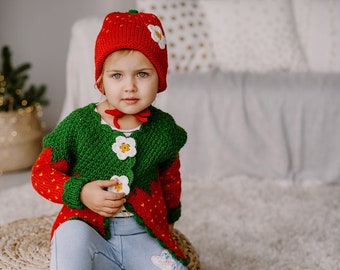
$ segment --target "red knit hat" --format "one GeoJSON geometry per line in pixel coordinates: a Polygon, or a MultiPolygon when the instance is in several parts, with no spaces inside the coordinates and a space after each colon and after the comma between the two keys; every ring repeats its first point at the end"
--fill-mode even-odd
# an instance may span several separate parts
{"type": "Polygon", "coordinates": [[[122,49],[128,49],[137,50],[144,54],[148,58],[155,68],[159,77],[159,92],[164,91],[167,86],[166,78],[168,65],[166,41],[163,28],[159,19],[153,14],[139,12],[131,9],[130,11],[125,13],[117,12],[110,13],[105,18],[101,30],[98,35],[95,46],[95,75],[96,83],[102,72],[102,68],[106,57],[115,51],[122,49]]]}

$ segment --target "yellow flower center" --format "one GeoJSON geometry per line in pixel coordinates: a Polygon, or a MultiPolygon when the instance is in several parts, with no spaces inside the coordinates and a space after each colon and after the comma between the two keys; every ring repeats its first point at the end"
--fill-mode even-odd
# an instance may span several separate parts
{"type": "Polygon", "coordinates": [[[158,32],[160,31],[155,31],[155,33],[158,39],[161,40],[162,38],[162,33],[158,32]]]}
{"type": "Polygon", "coordinates": [[[116,185],[115,188],[117,192],[119,192],[123,189],[123,185],[124,184],[120,183],[116,185]]]}
{"type": "Polygon", "coordinates": [[[121,149],[122,153],[126,153],[126,152],[130,151],[130,145],[126,143],[122,143],[120,147],[120,151],[121,149]]]}

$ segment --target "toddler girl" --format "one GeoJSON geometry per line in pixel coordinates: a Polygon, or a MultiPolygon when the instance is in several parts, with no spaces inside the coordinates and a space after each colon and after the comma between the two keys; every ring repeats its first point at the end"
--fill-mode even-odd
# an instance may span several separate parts
{"type": "Polygon", "coordinates": [[[186,142],[187,136],[185,131],[176,124],[173,117],[151,105],[158,94],[166,89],[167,61],[167,47],[162,26],[158,18],[153,14],[131,11],[127,13],[114,12],[107,15],[104,20],[95,45],[95,81],[100,92],[106,96],[106,101],[96,104],[90,104],[71,113],[49,134],[43,140],[44,149],[32,169],[32,183],[37,192],[50,201],[63,205],[53,225],[51,234],[52,244],[51,269],[72,270],[100,269],[125,269],[129,270],[186,269],[186,258],[172,237],[171,232],[173,225],[181,216],[181,185],[179,152],[186,142]]]}

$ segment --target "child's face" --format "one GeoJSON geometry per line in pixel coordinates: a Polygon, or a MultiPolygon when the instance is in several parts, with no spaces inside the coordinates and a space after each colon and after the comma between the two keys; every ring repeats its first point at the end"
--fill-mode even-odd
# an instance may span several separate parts
{"type": "Polygon", "coordinates": [[[102,76],[102,90],[106,96],[110,106],[123,112],[126,114],[135,114],[149,107],[155,99],[158,91],[158,85],[159,81],[157,72],[152,64],[145,55],[138,51],[132,50],[123,50],[121,51],[117,51],[108,56],[104,62],[102,76]]]}

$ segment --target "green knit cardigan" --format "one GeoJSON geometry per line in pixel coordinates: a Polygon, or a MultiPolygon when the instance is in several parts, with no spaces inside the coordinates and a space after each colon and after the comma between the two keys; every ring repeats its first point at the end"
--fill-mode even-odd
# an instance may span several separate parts
{"type": "MultiPolygon", "coordinates": [[[[110,236],[108,219],[103,219],[104,225],[99,222],[100,218],[90,213],[80,199],[80,193],[83,186],[90,181],[110,179],[113,175],[122,176],[127,176],[129,180],[130,191],[125,206],[127,210],[135,214],[136,221],[140,224],[165,247],[184,263],[183,257],[176,244],[166,230],[167,224],[177,221],[181,215],[179,171],[175,177],[169,173],[169,181],[165,184],[160,182],[160,176],[163,172],[168,173],[174,166],[175,175],[179,169],[178,155],[180,150],[186,142],[187,136],[185,130],[176,124],[172,116],[152,106],[150,108],[151,114],[148,122],[142,124],[139,130],[133,131],[129,137],[135,140],[137,153],[123,160],[119,159],[117,154],[112,150],[118,136],[126,137],[123,132],[115,131],[107,124],[102,124],[100,114],[95,111],[95,103],[89,105],[76,110],[67,117],[49,134],[43,140],[45,151],[38,160],[32,170],[32,182],[36,190],[42,195],[52,201],[51,196],[54,192],[53,190],[55,174],[45,166],[58,167],[62,164],[67,164],[67,179],[64,183],[62,194],[62,201],[65,205],[61,211],[52,229],[52,233],[65,219],[70,219],[75,212],[71,209],[76,209],[79,216],[91,225],[91,220],[87,220],[91,215],[91,219],[96,220],[92,225],[106,238],[110,236]],[[147,209],[156,207],[153,214],[147,209]],[[161,190],[166,186],[171,187],[166,190],[161,190]]],[[[55,197],[58,203],[58,195],[56,190],[55,197]]]]}
{"type": "Polygon", "coordinates": [[[102,124],[100,115],[95,110],[95,104],[91,104],[83,108],[76,110],[51,133],[43,139],[44,147],[51,147],[53,151],[52,161],[58,161],[62,159],[66,159],[72,169],[71,175],[75,175],[76,181],[68,181],[74,190],[70,190],[70,196],[64,194],[64,201],[70,206],[76,208],[80,208],[84,207],[80,201],[75,199],[74,192],[78,193],[84,184],[95,179],[109,179],[114,175],[126,175],[129,179],[129,183],[132,193],[136,186],[148,192],[150,187],[150,181],[157,179],[158,169],[165,169],[172,164],[177,157],[180,149],[184,146],[187,138],[186,132],[176,124],[171,115],[151,106],[151,114],[148,122],[143,124],[139,130],[133,132],[129,137],[135,139],[136,143],[137,152],[136,156],[125,160],[119,160],[116,155],[112,150],[112,146],[118,136],[125,136],[121,131],[113,131],[109,125],[102,124]]]}

